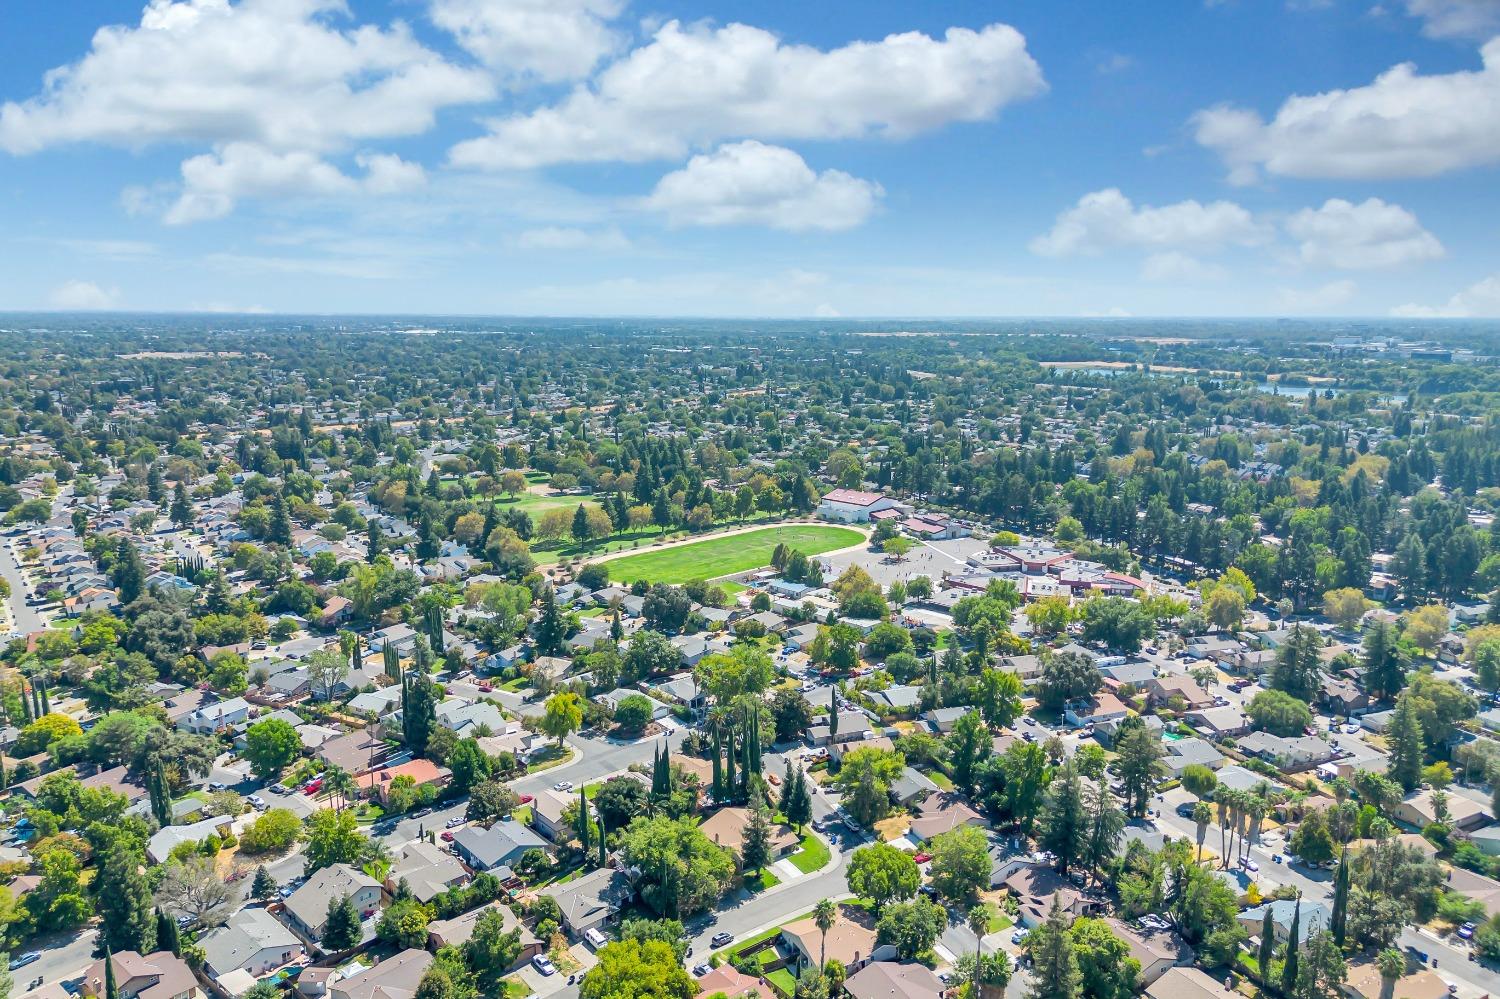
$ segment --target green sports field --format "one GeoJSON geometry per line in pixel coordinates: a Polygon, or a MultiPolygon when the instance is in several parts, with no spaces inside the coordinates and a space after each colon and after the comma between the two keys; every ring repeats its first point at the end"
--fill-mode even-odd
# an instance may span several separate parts
{"type": "Polygon", "coordinates": [[[863,533],[850,528],[812,525],[796,525],[770,528],[705,540],[672,548],[642,552],[606,562],[611,580],[628,583],[638,579],[679,585],[698,579],[708,579],[767,566],[775,548],[783,543],[810,556],[859,544],[864,538],[863,533]]]}

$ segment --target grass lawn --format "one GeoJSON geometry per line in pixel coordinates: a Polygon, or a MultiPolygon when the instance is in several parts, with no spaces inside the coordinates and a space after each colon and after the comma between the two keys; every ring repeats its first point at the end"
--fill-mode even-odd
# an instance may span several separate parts
{"type": "Polygon", "coordinates": [[[796,979],[786,967],[768,974],[767,979],[785,995],[794,995],[796,991],[796,979]]]}
{"type": "Polygon", "coordinates": [[[768,564],[776,545],[785,544],[810,556],[858,544],[864,537],[862,532],[842,527],[810,525],[765,528],[741,534],[709,539],[673,548],[643,552],[607,562],[611,580],[629,583],[637,579],[680,585],[696,579],[709,579],[762,567],[768,564]]]}
{"type": "Polygon", "coordinates": [[[944,774],[939,771],[934,770],[926,773],[929,779],[941,789],[945,791],[954,791],[954,786],[951,780],[944,774]]]}
{"type": "Polygon", "coordinates": [[[751,875],[745,879],[745,887],[753,893],[758,893],[780,884],[780,880],[768,868],[758,876],[751,875]]]}
{"type": "Polygon", "coordinates": [[[543,495],[527,492],[513,497],[502,495],[497,498],[496,505],[499,510],[517,509],[527,512],[534,520],[542,512],[549,509],[561,508],[574,509],[581,503],[591,506],[599,505],[588,496],[572,495],[543,495]]]}
{"type": "Polygon", "coordinates": [[[573,750],[565,745],[560,751],[554,744],[535,753],[527,767],[527,773],[537,773],[564,764],[573,758],[573,750]]]}
{"type": "Polygon", "coordinates": [[[1005,914],[1000,912],[996,912],[991,919],[988,925],[987,932],[992,933],[998,932],[1013,925],[1012,920],[1005,914]]]}
{"type": "Polygon", "coordinates": [[[517,977],[510,977],[502,980],[501,985],[503,990],[497,999],[521,999],[530,994],[530,987],[523,981],[517,977]]]}
{"type": "Polygon", "coordinates": [[[812,833],[808,833],[803,839],[800,848],[790,858],[793,865],[800,871],[804,873],[811,873],[820,869],[831,860],[831,853],[827,845],[812,833]]]}

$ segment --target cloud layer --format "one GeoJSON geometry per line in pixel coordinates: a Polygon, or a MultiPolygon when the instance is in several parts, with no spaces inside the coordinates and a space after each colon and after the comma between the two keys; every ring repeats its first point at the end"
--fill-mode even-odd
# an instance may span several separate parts
{"type": "Polygon", "coordinates": [[[952,122],[990,119],[1005,105],[1040,93],[1045,87],[1040,68],[1027,52],[1025,39],[1009,25],[993,24],[979,31],[951,27],[941,40],[916,32],[894,35],[877,42],[855,42],[830,51],[787,44],[768,31],[738,23],[718,28],[668,21],[649,42],[605,69],[592,84],[580,87],[558,104],[492,122],[491,135],[457,144],[449,157],[456,166],[493,169],[534,168],[558,163],[676,159],[697,148],[728,139],[794,139],[905,138],[952,122]]]}
{"type": "Polygon", "coordinates": [[[1202,111],[1192,118],[1197,142],[1221,155],[1235,183],[1253,183],[1262,172],[1301,178],[1369,179],[1428,177],[1462,169],[1500,162],[1500,41],[1499,37],[1482,47],[1482,70],[1422,76],[1411,62],[1397,65],[1366,86],[1286,99],[1270,123],[1254,111],[1226,105],[1202,111]]]}
{"type": "Polygon", "coordinates": [[[817,173],[794,151],[752,140],[723,146],[714,152],[693,157],[685,167],[662,178],[644,204],[648,209],[663,213],[672,224],[710,226],[757,224],[790,231],[849,229],[863,222],[874,210],[883,192],[879,185],[833,169],[817,173]]]}

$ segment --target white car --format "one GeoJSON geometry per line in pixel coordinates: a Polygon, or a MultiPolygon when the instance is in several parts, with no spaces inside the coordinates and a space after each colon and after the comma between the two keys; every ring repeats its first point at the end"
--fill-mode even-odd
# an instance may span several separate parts
{"type": "Polygon", "coordinates": [[[574,787],[573,782],[564,780],[553,785],[552,790],[559,792],[564,792],[571,791],[574,787]]]}
{"type": "Polygon", "coordinates": [[[1346,724],[1343,731],[1347,734],[1357,734],[1360,730],[1360,725],[1351,722],[1346,724]]]}
{"type": "Polygon", "coordinates": [[[538,972],[544,976],[550,976],[556,973],[556,968],[552,961],[545,954],[537,954],[533,958],[531,963],[538,972]]]}
{"type": "Polygon", "coordinates": [[[1024,942],[1029,934],[1029,930],[1023,928],[1019,928],[1011,935],[1011,940],[1012,944],[1019,945],[1024,942]]]}

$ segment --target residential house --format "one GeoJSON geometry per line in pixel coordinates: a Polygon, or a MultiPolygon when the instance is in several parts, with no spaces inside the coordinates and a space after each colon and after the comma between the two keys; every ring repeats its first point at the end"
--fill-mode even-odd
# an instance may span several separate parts
{"type": "Polygon", "coordinates": [[[1237,748],[1248,755],[1255,756],[1288,772],[1297,772],[1309,769],[1333,759],[1333,749],[1321,739],[1312,736],[1284,737],[1261,731],[1250,733],[1239,740],[1237,748]]]}
{"type": "MultiPolygon", "coordinates": [[[[117,997],[121,999],[199,999],[203,994],[191,969],[184,960],[165,950],[143,955],[135,951],[124,950],[114,953],[111,958],[117,997]]],[[[92,999],[104,999],[106,979],[104,961],[100,959],[94,962],[85,973],[80,988],[81,994],[92,999]]]]}
{"type": "Polygon", "coordinates": [[[927,966],[914,962],[873,961],[844,982],[844,992],[852,999],[938,999],[946,993],[947,987],[927,966]]]}
{"type": "Polygon", "coordinates": [[[872,731],[870,720],[860,711],[840,711],[837,717],[837,732],[833,732],[827,724],[812,725],[807,732],[813,746],[823,746],[835,743],[846,743],[864,740],[872,731]]]}
{"type": "Polygon", "coordinates": [[[303,956],[304,948],[301,940],[263,908],[246,907],[233,914],[226,925],[200,937],[199,942],[205,953],[204,970],[216,980],[237,970],[258,978],[303,956]]]}
{"type": "Polygon", "coordinates": [[[1151,704],[1159,707],[1167,705],[1175,699],[1180,699],[1186,706],[1188,710],[1203,710],[1214,706],[1214,695],[1204,689],[1191,677],[1179,675],[1151,677],[1143,686],[1151,704]]]}
{"type": "Polygon", "coordinates": [[[1140,962],[1141,970],[1140,984],[1150,986],[1172,968],[1190,965],[1195,957],[1192,948],[1174,931],[1169,928],[1150,929],[1126,923],[1116,918],[1109,917],[1104,920],[1115,936],[1127,944],[1131,956],[1140,962]]]}
{"type": "Polygon", "coordinates": [[[390,749],[384,740],[375,738],[368,730],[359,730],[324,742],[315,753],[318,760],[331,767],[336,766],[356,776],[367,773],[379,766],[389,757],[390,749]]]}
{"type": "Polygon", "coordinates": [[[470,880],[468,872],[459,861],[445,849],[424,841],[416,841],[403,846],[387,875],[384,886],[387,892],[394,896],[403,880],[416,900],[424,904],[451,888],[464,885],[470,880]]]}
{"type": "Polygon", "coordinates": [[[1102,904],[1097,897],[1083,892],[1049,866],[1042,864],[1030,864],[1013,873],[1003,882],[1003,886],[1019,903],[1018,917],[1022,926],[1029,929],[1041,924],[1048,917],[1054,897],[1058,900],[1065,913],[1071,917],[1091,915],[1099,910],[1102,904]]]}
{"type": "Polygon", "coordinates": [[[413,999],[424,975],[434,959],[428,951],[412,948],[381,961],[373,967],[348,978],[329,981],[329,999],[413,999]]]}
{"type": "Polygon", "coordinates": [[[1173,777],[1180,778],[1188,766],[1199,765],[1217,769],[1223,765],[1225,760],[1221,752],[1205,740],[1198,738],[1185,738],[1165,743],[1166,755],[1163,760],[1173,777]]]}
{"type": "Polygon", "coordinates": [[[697,980],[698,990],[696,999],[707,999],[714,996],[722,995],[729,999],[771,999],[776,995],[761,978],[744,974],[730,964],[726,963],[712,969],[697,980]]]}
{"type": "MultiPolygon", "coordinates": [[[[954,706],[929,710],[922,713],[921,718],[935,731],[941,734],[946,734],[952,731],[959,718],[972,712],[974,708],[962,706],[954,706]]],[[[840,719],[842,731],[842,714],[840,719]]]]}
{"type": "Polygon", "coordinates": [[[1225,988],[1222,983],[1195,967],[1172,967],[1144,991],[1145,995],[1153,999],[1236,999],[1238,994],[1225,988]]]}
{"type": "Polygon", "coordinates": [[[467,826],[456,833],[453,842],[459,856],[470,867],[477,871],[492,871],[497,868],[513,866],[529,849],[547,850],[549,843],[528,827],[512,819],[497,822],[487,829],[479,826],[467,826]]]}
{"type": "Polygon", "coordinates": [[[553,842],[560,845],[572,839],[575,831],[563,821],[563,816],[566,811],[579,803],[580,797],[577,793],[564,793],[545,788],[536,791],[532,805],[532,824],[536,830],[553,842]]]}
{"type": "Polygon", "coordinates": [[[417,758],[397,765],[386,767],[359,775],[355,780],[362,794],[371,796],[382,802],[388,801],[390,787],[398,777],[410,777],[415,785],[432,784],[439,789],[447,786],[452,776],[451,771],[428,760],[417,758]]]}
{"type": "Polygon", "coordinates": [[[1342,989],[1349,999],[1387,999],[1394,996],[1400,999],[1450,999],[1453,991],[1438,973],[1429,968],[1420,968],[1413,973],[1404,975],[1394,983],[1394,988],[1389,991],[1375,961],[1370,959],[1361,959],[1348,963],[1342,989]]]}
{"type": "Polygon", "coordinates": [[[915,842],[923,842],[962,826],[990,827],[985,816],[973,808],[959,796],[951,792],[939,792],[925,797],[918,807],[919,814],[911,820],[907,836],[915,842]]]}
{"type": "Polygon", "coordinates": [[[345,895],[349,895],[362,920],[371,917],[380,907],[382,899],[382,888],[380,883],[362,871],[347,864],[335,864],[316,871],[294,892],[286,899],[283,911],[291,926],[311,941],[321,941],[325,927],[330,903],[345,895]]]}
{"type": "Polygon", "coordinates": [[[634,900],[634,891],[630,879],[624,872],[607,867],[597,869],[572,881],[550,884],[538,893],[554,899],[562,910],[562,927],[579,939],[591,929],[595,929],[612,921],[618,913],[634,900]]]}
{"type": "Polygon", "coordinates": [[[234,697],[210,704],[202,705],[182,718],[177,723],[177,727],[196,734],[209,734],[226,729],[236,729],[248,723],[250,712],[250,704],[241,697],[234,697]]]}
{"type": "Polygon", "coordinates": [[[164,826],[151,836],[146,847],[148,859],[157,864],[165,863],[175,848],[184,843],[200,843],[212,836],[221,836],[233,823],[233,817],[228,815],[208,817],[192,824],[164,826]]]}
{"type": "Polygon", "coordinates": [[[1500,912],[1500,882],[1480,874],[1458,867],[1449,867],[1443,886],[1447,891],[1460,894],[1479,902],[1488,916],[1492,916],[1500,912]]]}
{"type": "MultiPolygon", "coordinates": [[[[699,829],[712,842],[732,850],[738,856],[743,850],[744,830],[751,814],[747,808],[737,807],[722,807],[700,824],[699,829]]],[[[801,842],[790,827],[783,825],[773,825],[771,829],[770,850],[772,858],[778,858],[794,851],[801,842]]]]}
{"type": "Polygon", "coordinates": [[[873,920],[865,911],[839,905],[840,916],[824,937],[811,916],[784,925],[780,931],[782,943],[795,954],[794,961],[801,970],[817,965],[824,953],[828,959],[838,960],[852,976],[873,960],[889,960],[897,955],[893,945],[879,943],[873,920]]]}
{"type": "MultiPolygon", "coordinates": [[[[1468,831],[1487,825],[1492,818],[1482,804],[1462,794],[1450,793],[1445,795],[1448,814],[1448,822],[1453,828],[1468,831]]],[[[1436,821],[1436,810],[1431,789],[1421,789],[1408,795],[1394,807],[1394,815],[1398,820],[1421,830],[1436,821]]]]}
{"type": "MultiPolygon", "coordinates": [[[[1298,910],[1299,903],[1295,900],[1284,899],[1270,901],[1240,912],[1238,918],[1240,924],[1250,936],[1259,937],[1267,909],[1271,911],[1273,930],[1278,943],[1284,943],[1289,936],[1291,923],[1298,910]]],[[[1328,908],[1320,903],[1303,899],[1300,903],[1300,915],[1299,936],[1305,941],[1315,930],[1326,930],[1330,927],[1331,914],[1328,908]]]]}
{"type": "Polygon", "coordinates": [[[1368,709],[1374,701],[1349,678],[1324,675],[1317,697],[1320,704],[1332,714],[1352,717],[1368,709]]]}
{"type": "Polygon", "coordinates": [[[899,806],[906,807],[916,804],[939,790],[938,786],[925,775],[908,765],[891,785],[889,791],[890,795],[899,806]]]}
{"type": "Polygon", "coordinates": [[[1247,716],[1238,708],[1229,706],[1190,712],[1185,715],[1185,722],[1199,731],[1214,738],[1238,737],[1250,731],[1251,723],[1247,716]]]}
{"type": "Polygon", "coordinates": [[[1064,707],[1064,719],[1070,724],[1077,727],[1122,721],[1128,714],[1126,706],[1113,694],[1106,691],[1101,691],[1090,698],[1074,700],[1066,703],[1064,707]]]}
{"type": "Polygon", "coordinates": [[[544,943],[524,924],[518,919],[508,905],[498,900],[447,920],[434,920],[428,924],[429,947],[435,951],[444,946],[461,946],[470,939],[479,920],[486,913],[492,911],[500,913],[506,932],[518,930],[521,949],[513,967],[519,967],[527,963],[536,955],[545,952],[544,943]]]}

